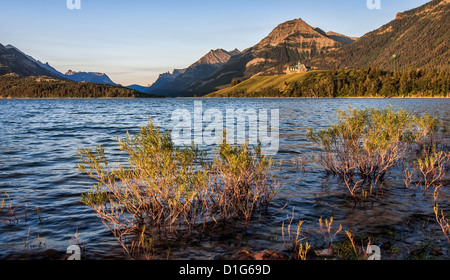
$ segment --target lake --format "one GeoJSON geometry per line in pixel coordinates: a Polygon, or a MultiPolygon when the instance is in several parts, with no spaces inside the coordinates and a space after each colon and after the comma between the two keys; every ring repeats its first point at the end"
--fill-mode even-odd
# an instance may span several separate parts
{"type": "MultiPolygon", "coordinates": [[[[75,99],[27,100],[0,100],[0,190],[7,192],[15,209],[15,216],[0,224],[0,259],[65,259],[67,247],[75,242],[73,238],[77,233],[86,248],[82,259],[127,259],[120,247],[92,210],[80,202],[80,196],[94,186],[94,182],[76,169],[78,147],[89,148],[101,143],[114,160],[121,155],[117,148],[117,138],[124,138],[128,130],[132,135],[151,118],[162,129],[171,129],[173,112],[178,109],[194,110],[194,101],[201,101],[204,109],[217,108],[224,111],[228,109],[278,109],[280,113],[279,148],[273,159],[287,163],[301,154],[310,153],[313,149],[306,137],[306,128],[323,128],[336,121],[336,111],[350,106],[360,108],[368,107],[385,108],[392,104],[395,109],[403,108],[415,113],[428,113],[450,123],[450,99],[75,99]]],[[[386,182],[386,192],[379,201],[368,203],[355,203],[337,181],[320,170],[302,172],[288,163],[279,173],[283,183],[283,189],[273,201],[266,213],[250,222],[246,233],[238,227],[217,228],[214,237],[170,248],[170,259],[209,259],[232,258],[240,249],[283,251],[284,247],[281,227],[291,214],[295,213],[295,220],[303,220],[312,242],[319,242],[320,234],[316,234],[318,218],[334,217],[336,225],[340,224],[355,234],[366,234],[381,242],[390,241],[396,249],[395,258],[409,258],[411,251],[431,242],[442,250],[439,258],[447,259],[449,255],[447,241],[434,219],[433,206],[430,199],[419,195],[412,197],[401,180],[392,175],[386,182]]],[[[155,254],[164,259],[167,253],[165,248],[160,248],[155,254]]],[[[211,149],[213,145],[208,145],[204,149],[211,149]]],[[[3,194],[6,204],[10,203],[3,194]]]]}

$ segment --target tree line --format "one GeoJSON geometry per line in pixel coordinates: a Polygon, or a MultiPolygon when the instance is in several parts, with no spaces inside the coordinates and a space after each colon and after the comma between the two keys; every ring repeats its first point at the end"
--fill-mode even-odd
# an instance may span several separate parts
{"type": "Polygon", "coordinates": [[[293,85],[293,94],[300,95],[305,95],[312,97],[348,97],[429,97],[448,96],[450,75],[446,72],[428,69],[424,70],[410,69],[411,70],[393,72],[370,67],[366,69],[342,70],[335,70],[312,73],[307,77],[303,83],[298,83],[293,85]]]}
{"type": "Polygon", "coordinates": [[[141,93],[137,91],[120,86],[83,82],[80,83],[71,81],[59,80],[46,77],[22,77],[10,75],[3,76],[0,76],[0,98],[129,98],[152,97],[156,96],[141,93]]]}

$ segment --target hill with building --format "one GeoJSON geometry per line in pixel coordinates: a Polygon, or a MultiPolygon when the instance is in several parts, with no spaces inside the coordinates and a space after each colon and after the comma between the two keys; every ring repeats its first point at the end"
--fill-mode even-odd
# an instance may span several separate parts
{"type": "Polygon", "coordinates": [[[334,51],[344,46],[348,43],[352,43],[355,38],[351,38],[334,32],[328,34],[319,28],[314,28],[301,19],[295,19],[283,23],[279,25],[266,37],[257,44],[230,58],[223,66],[210,76],[194,83],[186,90],[190,94],[203,95],[224,87],[230,84],[235,80],[245,80],[254,76],[261,75],[272,75],[283,74],[288,66],[295,66],[297,62],[312,58],[318,55],[334,51]]]}

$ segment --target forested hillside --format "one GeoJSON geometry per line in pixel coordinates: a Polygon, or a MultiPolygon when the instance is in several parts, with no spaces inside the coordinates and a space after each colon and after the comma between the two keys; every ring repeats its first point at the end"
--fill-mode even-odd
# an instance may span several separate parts
{"type": "Polygon", "coordinates": [[[434,0],[422,6],[396,15],[394,20],[376,30],[368,33],[352,44],[343,47],[335,51],[312,58],[307,64],[313,68],[323,70],[364,68],[376,66],[386,70],[400,69],[405,70],[412,68],[450,70],[450,0],[434,0]]]}
{"type": "Polygon", "coordinates": [[[6,75],[4,76],[0,76],[0,98],[127,98],[150,97],[156,97],[153,95],[144,94],[134,90],[119,86],[83,82],[81,83],[76,82],[59,80],[46,77],[20,77],[16,75],[6,75]]]}

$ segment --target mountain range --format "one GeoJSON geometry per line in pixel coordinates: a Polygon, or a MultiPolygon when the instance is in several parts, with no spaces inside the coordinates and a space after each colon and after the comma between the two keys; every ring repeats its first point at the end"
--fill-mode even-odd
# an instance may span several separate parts
{"type": "Polygon", "coordinates": [[[51,71],[44,67],[37,61],[16,48],[10,45],[5,46],[0,43],[0,75],[11,74],[15,74],[21,76],[46,76],[54,78],[61,78],[60,76],[51,71]]]}
{"type": "Polygon", "coordinates": [[[98,83],[103,84],[116,85],[105,73],[91,72],[75,72],[71,70],[68,70],[64,75],[67,79],[78,82],[87,82],[98,83]]]}
{"type": "Polygon", "coordinates": [[[117,85],[105,73],[87,72],[75,72],[71,70],[68,71],[64,74],[55,69],[48,63],[43,63],[40,61],[35,59],[31,56],[26,54],[17,48],[11,45],[4,46],[0,43],[0,75],[15,73],[20,76],[47,76],[53,78],[73,81],[78,82],[88,82],[112,85],[117,85]]]}
{"type": "MultiPolygon", "coordinates": [[[[348,69],[376,67],[383,70],[428,68],[448,71],[450,58],[449,46],[450,30],[450,0],[433,0],[417,8],[397,14],[396,18],[377,29],[366,34],[360,38],[349,37],[332,31],[326,32],[319,28],[311,26],[300,18],[281,23],[257,44],[242,51],[237,50],[227,51],[223,49],[211,50],[197,61],[184,69],[175,69],[170,72],[162,73],[154,83],[148,86],[132,85],[128,87],[142,92],[168,96],[201,96],[230,86],[256,76],[270,76],[283,74],[288,66],[302,62],[314,70],[348,69]]],[[[47,63],[42,63],[10,45],[4,46],[0,44],[0,75],[9,74],[16,74],[20,76],[46,76],[58,79],[65,79],[79,82],[84,81],[116,85],[105,73],[69,72],[62,74],[47,63]]]]}
{"type": "Polygon", "coordinates": [[[334,50],[354,42],[358,38],[353,38],[334,32],[326,33],[319,28],[312,27],[301,19],[296,19],[278,25],[270,34],[254,46],[241,52],[236,49],[229,52],[222,49],[212,50],[199,60],[186,69],[182,69],[183,73],[177,74],[164,73],[149,90],[150,93],[174,96],[183,96],[204,95],[229,84],[234,80],[244,80],[257,75],[267,75],[282,74],[288,65],[334,50]],[[161,87],[160,78],[165,82],[161,87]]]}

